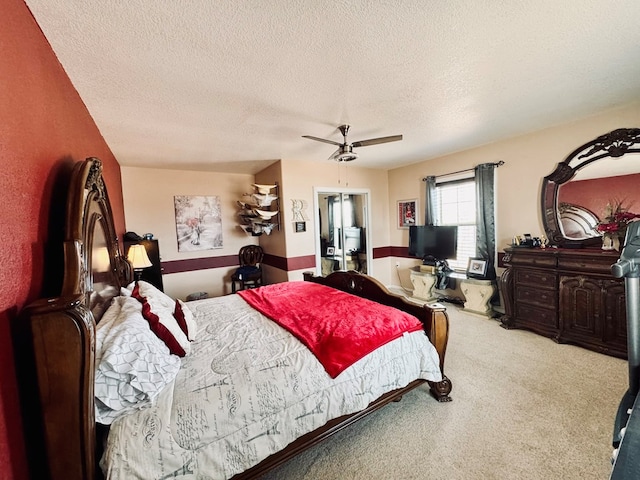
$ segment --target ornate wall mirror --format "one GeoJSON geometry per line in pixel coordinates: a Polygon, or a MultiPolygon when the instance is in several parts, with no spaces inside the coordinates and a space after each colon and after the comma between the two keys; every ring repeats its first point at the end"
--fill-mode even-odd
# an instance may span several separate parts
{"type": "Polygon", "coordinates": [[[564,161],[560,162],[552,173],[544,178],[541,191],[541,207],[544,229],[551,245],[562,247],[577,248],[601,244],[601,235],[596,228],[598,223],[605,213],[607,204],[619,203],[635,213],[640,213],[640,196],[637,187],[640,181],[640,129],[636,128],[616,129],[581,146],[572,152],[564,161]]]}

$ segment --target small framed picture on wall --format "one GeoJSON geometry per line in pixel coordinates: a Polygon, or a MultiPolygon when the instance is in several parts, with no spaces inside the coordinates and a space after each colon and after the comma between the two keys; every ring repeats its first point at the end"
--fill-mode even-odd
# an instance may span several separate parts
{"type": "Polygon", "coordinates": [[[397,212],[398,218],[397,227],[400,228],[409,228],[409,227],[417,224],[418,199],[411,199],[409,200],[402,200],[397,202],[397,212]]]}

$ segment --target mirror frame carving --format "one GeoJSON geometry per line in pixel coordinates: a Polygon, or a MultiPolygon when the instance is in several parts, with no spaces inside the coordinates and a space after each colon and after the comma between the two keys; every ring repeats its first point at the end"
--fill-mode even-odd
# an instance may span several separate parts
{"type": "Polygon", "coordinates": [[[640,153],[640,128],[623,128],[614,130],[595,139],[579,147],[570,154],[562,162],[558,163],[554,171],[543,179],[541,191],[541,210],[544,229],[551,245],[569,248],[580,248],[601,243],[601,237],[595,237],[583,239],[573,239],[565,237],[561,228],[558,206],[558,190],[561,185],[572,179],[578,170],[598,160],[609,157],[617,158],[629,153],[640,153]]]}

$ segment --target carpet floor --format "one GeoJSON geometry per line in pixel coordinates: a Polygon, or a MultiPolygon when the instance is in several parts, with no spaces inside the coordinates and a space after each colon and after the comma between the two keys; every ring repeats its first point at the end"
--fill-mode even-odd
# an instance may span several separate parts
{"type": "Polygon", "coordinates": [[[262,480],[465,479],[579,479],[584,480],[609,478],[613,424],[618,404],[628,385],[627,362],[571,345],[559,345],[551,340],[526,331],[502,329],[498,321],[468,314],[455,306],[447,305],[451,331],[444,371],[453,383],[451,403],[439,403],[430,396],[426,385],[414,390],[397,403],[392,403],[265,475],[262,480]]]}

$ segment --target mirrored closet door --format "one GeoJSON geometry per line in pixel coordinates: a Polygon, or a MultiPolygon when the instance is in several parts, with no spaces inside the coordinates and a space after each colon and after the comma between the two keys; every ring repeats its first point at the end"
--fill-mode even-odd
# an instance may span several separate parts
{"type": "Polygon", "coordinates": [[[352,190],[316,189],[315,196],[316,230],[319,234],[316,239],[316,258],[317,274],[325,276],[334,271],[354,270],[364,273],[371,273],[368,260],[371,256],[369,236],[369,190],[352,190]]]}

